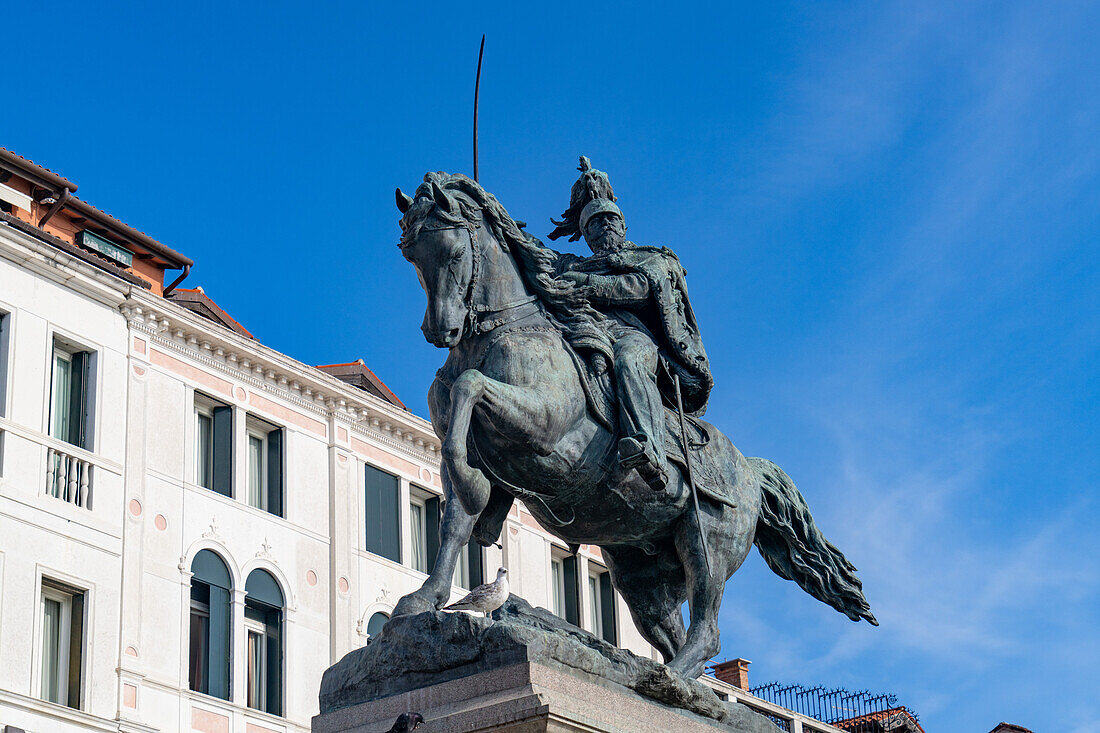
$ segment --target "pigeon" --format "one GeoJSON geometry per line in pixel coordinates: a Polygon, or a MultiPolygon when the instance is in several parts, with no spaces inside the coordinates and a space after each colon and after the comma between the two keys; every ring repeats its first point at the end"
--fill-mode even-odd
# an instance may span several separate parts
{"type": "Polygon", "coordinates": [[[424,720],[420,713],[414,712],[407,712],[401,714],[387,733],[411,733],[411,731],[417,730],[424,720]]]}
{"type": "Polygon", "coordinates": [[[473,589],[465,597],[443,609],[448,611],[469,610],[482,611],[486,619],[491,612],[501,607],[509,596],[509,589],[507,575],[507,568],[498,568],[497,576],[494,582],[480,585],[473,589]]]}

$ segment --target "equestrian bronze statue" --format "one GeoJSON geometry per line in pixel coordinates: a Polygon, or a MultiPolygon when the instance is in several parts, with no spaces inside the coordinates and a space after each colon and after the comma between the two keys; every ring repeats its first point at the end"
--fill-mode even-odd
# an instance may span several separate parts
{"type": "Polygon", "coordinates": [[[850,618],[876,624],[853,566],[819,531],[801,494],[780,467],[762,458],[745,458],[722,432],[700,418],[714,382],[687,291],[685,271],[671,249],[635,245],[625,240],[625,220],[606,176],[583,158],[569,206],[551,237],[585,238],[593,255],[584,257],[556,252],[525,231],[493,196],[467,176],[430,172],[411,198],[397,190],[403,256],[414,266],[428,299],[422,330],[428,341],[450,352],[427,397],[433,426],[442,443],[441,471],[445,495],[440,547],[433,570],[421,588],[399,600],[394,615],[437,609],[448,600],[456,562],[471,537],[486,546],[496,542],[513,501],[519,498],[543,527],[571,547],[591,543],[600,547],[617,591],[622,595],[642,636],[659,650],[670,670],[693,679],[719,651],[718,614],[725,584],[755,544],[771,569],[850,618]],[[688,601],[691,621],[686,630],[680,608],[688,601]]]}

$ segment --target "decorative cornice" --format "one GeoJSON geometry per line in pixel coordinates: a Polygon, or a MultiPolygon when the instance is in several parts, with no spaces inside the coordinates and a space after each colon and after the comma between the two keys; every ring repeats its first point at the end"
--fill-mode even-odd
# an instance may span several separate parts
{"type": "Polygon", "coordinates": [[[326,419],[346,422],[354,432],[401,451],[418,461],[433,466],[439,466],[439,443],[428,421],[398,409],[378,397],[345,384],[331,376],[213,323],[199,322],[199,317],[176,305],[147,294],[134,292],[119,308],[131,329],[147,335],[151,343],[171,350],[233,379],[326,419]]]}
{"type": "Polygon", "coordinates": [[[95,300],[115,308],[134,290],[132,285],[74,256],[56,248],[4,222],[0,227],[0,255],[5,257],[50,280],[91,297],[95,300]]]}

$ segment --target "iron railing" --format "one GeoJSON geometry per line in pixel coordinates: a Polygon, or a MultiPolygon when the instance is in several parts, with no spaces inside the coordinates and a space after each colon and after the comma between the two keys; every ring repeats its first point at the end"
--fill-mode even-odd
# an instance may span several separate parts
{"type": "Polygon", "coordinates": [[[785,685],[778,682],[771,682],[766,684],[751,688],[750,692],[756,697],[851,733],[880,733],[885,730],[920,731],[919,720],[916,714],[899,704],[896,696],[888,693],[875,693],[865,690],[852,692],[843,688],[830,689],[823,686],[785,685]]]}

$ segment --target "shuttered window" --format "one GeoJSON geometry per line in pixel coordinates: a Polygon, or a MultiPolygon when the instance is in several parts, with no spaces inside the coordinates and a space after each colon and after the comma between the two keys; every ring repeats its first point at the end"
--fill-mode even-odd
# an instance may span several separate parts
{"type": "Polygon", "coordinates": [[[284,472],[283,454],[284,432],[282,428],[278,428],[256,418],[249,416],[248,421],[247,451],[248,481],[248,503],[254,507],[279,516],[283,516],[284,472]]]}
{"type": "Polygon", "coordinates": [[[7,390],[9,371],[9,351],[10,327],[11,315],[0,310],[0,416],[6,416],[7,390]]]}
{"type": "Polygon", "coordinates": [[[578,561],[575,554],[562,558],[565,618],[567,622],[579,627],[581,626],[580,614],[578,561]]]}
{"type": "Polygon", "coordinates": [[[191,602],[189,633],[189,686],[191,690],[226,700],[230,700],[229,679],[231,644],[231,579],[226,565],[218,555],[210,550],[202,550],[196,554],[191,566],[192,577],[190,594],[191,602]]]}
{"type": "Polygon", "coordinates": [[[615,597],[611,582],[610,574],[604,570],[590,573],[589,580],[589,596],[590,614],[593,621],[593,633],[612,644],[617,644],[617,632],[615,616],[615,597]]]}
{"type": "MultiPolygon", "coordinates": [[[[481,585],[485,580],[485,548],[477,544],[477,540],[471,539],[461,551],[458,561],[454,565],[454,575],[450,580],[456,586],[469,590],[481,585]]],[[[436,565],[436,557],[439,553],[439,527],[444,505],[439,496],[429,494],[427,499],[423,499],[423,547],[425,547],[425,572],[431,572],[436,565]]],[[[416,494],[425,495],[428,491],[414,487],[412,491],[416,494]]],[[[418,519],[410,517],[410,523],[415,530],[418,519]]],[[[416,549],[414,545],[414,567],[416,570],[416,549]]],[[[415,531],[411,538],[415,543],[417,535],[415,531]]],[[[417,504],[422,500],[416,499],[417,504]]]]}
{"type": "Polygon", "coordinates": [[[251,572],[246,582],[245,614],[246,636],[246,703],[248,707],[276,715],[282,715],[283,625],[283,610],[285,603],[281,588],[271,575],[262,569],[256,569],[251,572]]]}
{"type": "Polygon", "coordinates": [[[199,485],[217,492],[228,497],[232,497],[233,444],[232,408],[205,395],[195,393],[196,445],[195,451],[196,463],[195,482],[199,485]]]}
{"type": "Polygon", "coordinates": [[[366,464],[365,469],[365,530],[366,550],[396,562],[401,562],[400,525],[400,492],[399,481],[397,477],[366,464]]]}
{"type": "Polygon", "coordinates": [[[427,573],[427,556],[425,528],[425,509],[424,504],[418,501],[411,501],[409,508],[410,530],[410,562],[412,569],[427,573]]]}
{"type": "Polygon", "coordinates": [[[77,709],[81,708],[82,678],[82,654],[83,650],[85,597],[83,592],[43,579],[41,595],[42,648],[40,696],[44,700],[77,709]]]}
{"type": "Polygon", "coordinates": [[[93,352],[80,349],[55,338],[53,347],[50,410],[50,434],[58,439],[87,450],[91,450],[91,433],[90,429],[91,399],[94,393],[90,381],[93,352]]]}

